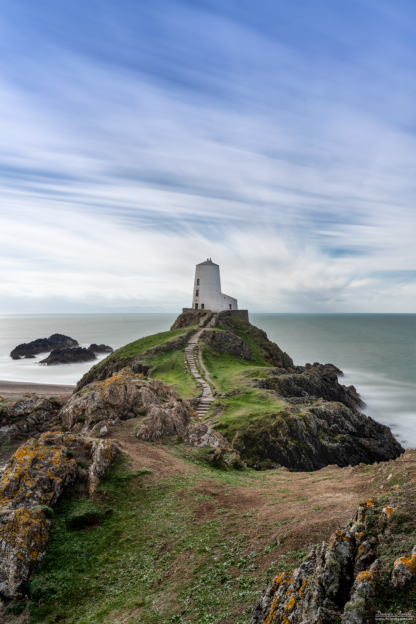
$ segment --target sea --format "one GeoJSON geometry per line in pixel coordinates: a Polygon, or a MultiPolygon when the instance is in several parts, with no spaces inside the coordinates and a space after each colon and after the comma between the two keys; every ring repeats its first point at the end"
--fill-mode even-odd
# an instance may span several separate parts
{"type": "MultiPolygon", "coordinates": [[[[296,364],[315,363],[333,363],[345,373],[340,382],[346,385],[354,385],[366,404],[362,410],[365,414],[390,427],[397,440],[405,447],[416,448],[416,314],[293,314],[251,313],[250,322],[267,332],[269,338],[290,355],[296,364]]],[[[54,333],[62,333],[75,339],[86,348],[90,343],[107,344],[116,349],[141,337],[168,330],[178,315],[174,313],[152,314],[116,314],[0,315],[0,380],[58,384],[75,384],[90,367],[91,363],[50,366],[39,365],[39,360],[47,357],[46,353],[29,360],[12,360],[8,354],[18,344],[49,336],[54,333]]]]}

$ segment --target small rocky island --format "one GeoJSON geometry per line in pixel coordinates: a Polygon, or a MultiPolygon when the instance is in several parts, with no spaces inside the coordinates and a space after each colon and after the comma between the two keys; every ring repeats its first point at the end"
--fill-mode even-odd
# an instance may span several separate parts
{"type": "Polygon", "coordinates": [[[10,356],[13,360],[35,358],[37,354],[51,351],[47,357],[39,362],[39,364],[46,365],[51,365],[77,363],[92,361],[97,359],[96,354],[111,354],[114,350],[108,345],[92,343],[88,348],[80,347],[78,341],[66,336],[59,334],[53,334],[48,338],[38,339],[26,344],[25,342],[11,351],[10,356]]]}
{"type": "Polygon", "coordinates": [[[30,358],[34,357],[38,354],[50,351],[54,349],[61,349],[73,347],[79,347],[79,342],[67,336],[57,333],[58,334],[53,334],[48,338],[37,339],[29,343],[23,343],[19,345],[11,351],[10,356],[13,359],[30,358]]]}

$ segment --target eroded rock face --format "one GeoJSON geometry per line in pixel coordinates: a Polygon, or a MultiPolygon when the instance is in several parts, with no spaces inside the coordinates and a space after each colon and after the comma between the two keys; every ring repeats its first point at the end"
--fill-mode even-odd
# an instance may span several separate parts
{"type": "Polygon", "coordinates": [[[350,624],[363,624],[373,606],[377,563],[367,564],[366,568],[357,573],[357,560],[360,556],[360,546],[365,538],[362,529],[366,507],[359,506],[355,522],[350,522],[345,530],[338,530],[333,533],[328,544],[324,543],[308,555],[299,567],[292,572],[283,572],[273,579],[255,606],[250,620],[250,624],[331,624],[341,621],[350,624]]]}
{"type": "Polygon", "coordinates": [[[271,375],[265,379],[253,380],[253,386],[275,390],[280,395],[284,397],[322,398],[328,401],[336,401],[342,403],[351,409],[355,410],[364,405],[353,386],[348,388],[338,383],[337,374],[326,367],[326,366],[313,367],[308,369],[301,373],[271,375]]]}
{"type": "Polygon", "coordinates": [[[416,545],[413,549],[410,557],[400,557],[394,562],[394,566],[392,574],[392,585],[396,588],[402,589],[412,578],[416,573],[416,545]]]}
{"type": "Polygon", "coordinates": [[[308,402],[300,414],[294,407],[294,413],[283,411],[277,414],[275,422],[267,430],[253,426],[235,437],[232,444],[241,454],[250,466],[260,459],[285,466],[292,470],[318,470],[330,464],[344,466],[378,462],[397,458],[404,450],[394,437],[389,428],[358,412],[354,412],[341,403],[326,402],[320,399],[312,404],[308,402]]]}
{"type": "Polygon", "coordinates": [[[251,360],[251,352],[245,341],[231,332],[223,332],[206,330],[206,331],[202,333],[200,340],[207,343],[212,348],[223,352],[242,357],[244,359],[251,360]]]}
{"type": "Polygon", "coordinates": [[[22,596],[24,587],[45,554],[48,542],[50,521],[47,520],[43,512],[39,509],[32,510],[22,507],[16,510],[0,510],[0,594],[10,598],[22,596]]]}
{"type": "Polygon", "coordinates": [[[48,357],[40,361],[39,364],[48,366],[53,365],[75,363],[93,361],[97,359],[95,353],[89,349],[81,347],[74,348],[64,348],[52,350],[48,357]]]}
{"type": "Polygon", "coordinates": [[[46,352],[56,349],[61,349],[71,347],[77,347],[79,342],[67,336],[59,334],[53,334],[48,338],[38,339],[28,343],[23,343],[19,345],[10,353],[10,357],[13,359],[28,355],[35,355],[39,353],[46,352]]]}
{"type": "Polygon", "coordinates": [[[138,430],[137,437],[143,440],[154,442],[164,437],[169,436],[186,435],[189,423],[194,413],[186,402],[172,401],[171,403],[165,404],[156,403],[148,409],[145,420],[138,430]]]}
{"type": "Polygon", "coordinates": [[[39,441],[31,438],[19,448],[2,471],[0,481],[0,594],[10,598],[21,597],[27,582],[46,552],[48,540],[50,520],[45,516],[48,509],[54,506],[64,491],[75,482],[79,475],[76,461],[68,456],[68,451],[80,447],[90,450],[90,465],[88,477],[88,489],[91,494],[95,491],[103,475],[120,451],[110,440],[96,440],[69,433],[48,432],[41,435],[39,441]]]}
{"type": "Polygon", "coordinates": [[[89,468],[89,494],[92,495],[98,486],[102,477],[110,466],[114,461],[120,452],[117,446],[109,440],[97,440],[92,443],[92,463],[89,468]]]}
{"type": "Polygon", "coordinates": [[[18,400],[14,403],[4,404],[0,408],[0,442],[7,442],[15,439],[19,440],[33,436],[53,428],[58,424],[59,418],[59,413],[66,400],[65,396],[59,399],[53,398],[48,399],[39,397],[33,395],[18,400]]]}
{"type": "Polygon", "coordinates": [[[142,375],[134,373],[131,367],[126,367],[108,379],[90,384],[73,395],[62,411],[61,417],[66,428],[70,430],[78,423],[83,423],[84,427],[103,420],[126,419],[132,412],[135,416],[144,414],[151,408],[163,408],[181,413],[185,408],[179,400],[179,395],[170,387],[159,380],[145,380],[142,375]]]}

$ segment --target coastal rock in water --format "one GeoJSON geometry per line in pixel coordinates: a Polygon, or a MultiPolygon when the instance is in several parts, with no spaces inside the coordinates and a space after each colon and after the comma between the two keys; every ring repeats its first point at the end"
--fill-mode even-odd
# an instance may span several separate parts
{"type": "Polygon", "coordinates": [[[133,373],[132,368],[126,367],[108,379],[90,384],[74,394],[62,410],[62,419],[66,428],[71,430],[77,422],[87,426],[103,420],[126,419],[131,412],[136,415],[143,415],[153,408],[169,410],[179,413],[186,409],[186,402],[182,403],[178,394],[169,386],[158,380],[145,380],[142,375],[133,373]]]}
{"type": "Polygon", "coordinates": [[[77,347],[79,342],[67,336],[59,334],[53,334],[48,338],[38,339],[28,343],[23,343],[19,345],[10,353],[10,357],[13,359],[28,355],[35,355],[39,353],[46,352],[56,349],[61,349],[71,347],[77,347]]]}
{"type": "Polygon", "coordinates": [[[39,364],[46,365],[53,365],[73,363],[86,362],[96,360],[96,355],[88,349],[81,347],[74,348],[54,349],[47,358],[40,361],[39,364]]]}
{"type": "Polygon", "coordinates": [[[93,343],[88,348],[88,350],[92,351],[93,353],[97,353],[101,354],[102,353],[106,353],[108,354],[113,353],[114,350],[110,346],[102,344],[100,345],[93,343]]]}
{"type": "Polygon", "coordinates": [[[251,360],[251,352],[245,341],[231,332],[223,332],[206,330],[202,334],[200,340],[207,343],[211,348],[231,354],[236,355],[248,360],[251,360]]]}

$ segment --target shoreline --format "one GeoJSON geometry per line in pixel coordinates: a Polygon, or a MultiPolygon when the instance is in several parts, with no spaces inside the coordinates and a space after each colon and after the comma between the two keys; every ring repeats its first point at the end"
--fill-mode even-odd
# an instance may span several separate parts
{"type": "Polygon", "coordinates": [[[50,396],[55,396],[68,395],[72,393],[76,386],[77,385],[65,384],[57,384],[30,382],[25,382],[0,380],[0,396],[4,398],[17,398],[27,394],[35,394],[41,397],[50,396]]]}

